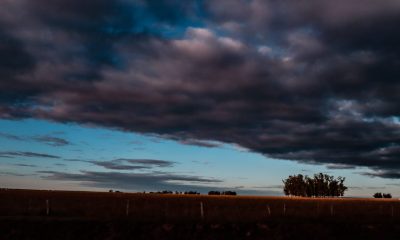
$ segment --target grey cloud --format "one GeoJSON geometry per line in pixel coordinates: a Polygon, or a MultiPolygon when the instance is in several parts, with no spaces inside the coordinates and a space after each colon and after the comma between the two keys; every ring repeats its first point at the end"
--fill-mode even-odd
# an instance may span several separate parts
{"type": "Polygon", "coordinates": [[[119,159],[115,159],[106,161],[82,160],[84,159],[64,159],[65,161],[78,162],[84,162],[89,163],[106,168],[106,169],[119,170],[141,170],[150,169],[156,167],[171,167],[176,163],[172,161],[153,159],[135,159],[117,158],[119,159]]]}
{"type": "Polygon", "coordinates": [[[367,187],[367,189],[384,189],[387,187],[367,187]]]}
{"type": "Polygon", "coordinates": [[[278,189],[283,190],[283,187],[285,186],[281,185],[269,185],[265,186],[255,186],[251,188],[262,189],[278,189]]]}
{"type": "Polygon", "coordinates": [[[143,166],[152,167],[171,167],[176,163],[172,161],[153,159],[129,159],[121,158],[116,160],[120,161],[124,161],[127,162],[131,164],[139,164],[143,166]]]}
{"type": "Polygon", "coordinates": [[[6,138],[10,140],[21,141],[34,141],[39,142],[52,146],[56,147],[70,145],[71,143],[67,140],[59,137],[49,136],[51,135],[30,136],[20,136],[12,134],[4,133],[0,132],[0,137],[6,138]]]}
{"type": "Polygon", "coordinates": [[[223,181],[216,179],[212,179],[193,176],[178,175],[172,174],[162,174],[148,173],[144,174],[132,173],[106,172],[95,172],[85,171],[76,174],[47,171],[41,171],[42,174],[48,174],[48,176],[43,176],[43,178],[51,180],[78,181],[86,183],[84,185],[100,187],[125,189],[141,191],[146,190],[162,190],[171,189],[179,191],[183,191],[191,189],[195,187],[198,189],[203,187],[194,185],[192,183],[206,183],[211,184],[220,183],[223,181]],[[176,181],[181,182],[183,183],[175,183],[176,181]],[[182,184],[185,183],[189,185],[182,184]]]}
{"type": "Polygon", "coordinates": [[[179,175],[171,173],[147,173],[143,174],[131,173],[107,172],[99,172],[83,171],[79,173],[64,173],[53,171],[39,171],[43,179],[63,181],[77,181],[86,186],[119,189],[134,191],[159,191],[163,190],[180,191],[197,191],[202,193],[206,193],[211,190],[215,190],[219,191],[228,190],[237,191],[241,194],[256,195],[264,194],[271,195],[280,195],[282,192],[272,191],[267,191],[244,189],[239,189],[219,186],[224,182],[222,180],[218,179],[193,176],[179,175]]]}
{"type": "Polygon", "coordinates": [[[35,175],[33,174],[23,174],[12,172],[4,171],[0,171],[0,175],[11,176],[21,177],[30,176],[35,175]]]}
{"type": "Polygon", "coordinates": [[[6,133],[0,132],[0,137],[1,137],[11,140],[23,141],[24,139],[25,138],[15,135],[6,133]]]}
{"type": "Polygon", "coordinates": [[[338,164],[327,164],[327,168],[330,169],[354,169],[357,168],[353,165],[339,164],[338,164]]]}
{"type": "Polygon", "coordinates": [[[392,186],[400,186],[400,183],[389,183],[391,184],[387,184],[385,185],[392,186]]]}
{"type": "Polygon", "coordinates": [[[56,166],[62,166],[60,167],[68,166],[66,164],[58,163],[53,164],[56,166]]]}
{"type": "Polygon", "coordinates": [[[9,158],[20,157],[39,158],[49,158],[56,159],[60,158],[59,156],[42,153],[30,152],[24,151],[4,151],[0,152],[0,157],[4,157],[6,158],[11,157],[9,158]]]}
{"type": "Polygon", "coordinates": [[[356,186],[349,186],[349,189],[361,190],[365,188],[362,187],[356,186]]]}
{"type": "Polygon", "coordinates": [[[400,172],[398,171],[393,171],[387,170],[381,171],[383,170],[379,170],[375,172],[365,172],[361,173],[362,175],[372,177],[377,177],[391,179],[399,179],[400,177],[400,172]]]}
{"type": "Polygon", "coordinates": [[[34,168],[38,166],[37,165],[29,164],[14,164],[14,166],[25,167],[30,167],[34,168]]]}
{"type": "Polygon", "coordinates": [[[131,165],[123,164],[123,162],[122,161],[118,161],[112,160],[114,161],[89,161],[90,163],[103,167],[107,169],[118,170],[133,170],[148,169],[151,167],[147,166],[143,166],[131,165]]]}
{"type": "Polygon", "coordinates": [[[44,143],[51,146],[61,146],[70,145],[71,143],[67,140],[62,138],[50,136],[46,135],[47,136],[39,136],[33,137],[34,140],[40,142],[44,143]]]}
{"type": "Polygon", "coordinates": [[[219,147],[223,144],[219,143],[217,143],[217,142],[201,140],[191,139],[186,139],[179,141],[182,144],[188,145],[192,145],[197,146],[210,148],[219,147]]]}

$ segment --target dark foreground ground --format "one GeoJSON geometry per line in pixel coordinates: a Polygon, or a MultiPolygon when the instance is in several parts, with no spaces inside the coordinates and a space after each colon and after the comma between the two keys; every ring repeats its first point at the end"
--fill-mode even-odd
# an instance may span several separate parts
{"type": "Polygon", "coordinates": [[[90,221],[77,219],[73,220],[31,219],[20,219],[2,219],[0,222],[0,231],[1,239],[57,239],[61,240],[66,239],[157,239],[354,239],[399,239],[400,233],[400,223],[382,224],[367,224],[315,221],[293,222],[285,222],[267,221],[255,223],[166,223],[134,223],[122,220],[105,221],[97,220],[90,221]]]}
{"type": "Polygon", "coordinates": [[[352,199],[317,199],[270,197],[250,197],[186,196],[115,193],[66,192],[55,191],[0,190],[0,240],[15,239],[135,239],[400,239],[400,201],[396,200],[352,199]]]}

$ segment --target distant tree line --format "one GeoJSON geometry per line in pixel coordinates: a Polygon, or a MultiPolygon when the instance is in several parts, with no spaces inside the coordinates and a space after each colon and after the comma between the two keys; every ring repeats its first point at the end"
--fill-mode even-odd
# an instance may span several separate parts
{"type": "Polygon", "coordinates": [[[315,174],[313,178],[301,174],[290,176],[286,179],[283,180],[284,186],[283,190],[285,195],[293,196],[312,197],[334,197],[343,196],[345,191],[348,189],[344,184],[345,178],[343,177],[339,177],[335,179],[334,177],[323,173],[318,173],[320,174],[315,174]]]}
{"type": "MultiPolygon", "coordinates": [[[[200,193],[196,191],[187,191],[183,192],[179,191],[173,191],[166,190],[162,191],[152,192],[148,192],[146,193],[153,194],[168,194],[185,195],[200,195],[200,193]]],[[[234,196],[238,194],[234,191],[210,191],[209,190],[208,195],[232,195],[234,196]]],[[[111,189],[110,192],[113,192],[111,189]]],[[[142,192],[145,193],[147,192],[142,192]]],[[[115,192],[117,192],[116,190],[115,192]]]]}
{"type": "Polygon", "coordinates": [[[382,193],[378,192],[374,194],[373,197],[376,198],[392,198],[392,195],[389,193],[382,193]]]}
{"type": "MultiPolygon", "coordinates": [[[[186,192],[175,191],[163,190],[165,191],[149,192],[151,194],[180,194],[184,195],[182,194],[189,195],[187,194],[192,195],[199,195],[200,193],[196,191],[184,191],[186,192]]],[[[145,191],[144,193],[146,193],[145,191]]]]}
{"type": "Polygon", "coordinates": [[[210,191],[209,190],[208,195],[235,195],[233,196],[237,195],[237,193],[233,191],[222,191],[224,192],[216,191],[210,191]]]}

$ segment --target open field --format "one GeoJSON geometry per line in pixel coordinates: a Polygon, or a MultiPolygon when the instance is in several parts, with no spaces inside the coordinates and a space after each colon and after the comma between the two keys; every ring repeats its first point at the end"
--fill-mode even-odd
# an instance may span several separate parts
{"type": "Polygon", "coordinates": [[[391,219],[400,221],[400,201],[396,199],[378,199],[316,198],[266,197],[240,196],[175,195],[144,194],[138,193],[78,192],[22,190],[0,190],[0,216],[44,216],[61,218],[102,219],[127,218],[137,221],[168,221],[177,222],[182,221],[231,222],[250,222],[266,220],[270,218],[336,218],[354,218],[359,220],[378,221],[391,219]]]}
{"type": "MultiPolygon", "coordinates": [[[[308,229],[313,229],[313,233],[329,234],[330,231],[338,233],[337,228],[351,232],[356,229],[361,234],[365,234],[369,231],[375,232],[379,236],[396,233],[400,233],[400,201],[396,199],[320,199],[277,197],[225,196],[183,195],[169,195],[121,193],[81,192],[19,190],[0,190],[0,231],[6,233],[33,233],[47,225],[46,229],[59,229],[59,231],[86,232],[95,231],[91,236],[100,234],[110,227],[119,233],[135,230],[138,235],[142,231],[143,236],[150,231],[172,232],[176,234],[187,234],[207,229],[208,233],[223,231],[219,228],[231,233],[237,231],[246,235],[249,229],[259,229],[254,232],[267,230],[279,235],[287,234],[294,229],[299,233],[308,229]]],[[[62,235],[61,239],[91,239],[91,237],[75,236],[62,235]]],[[[4,238],[5,234],[2,239],[23,239],[23,236],[4,238]]],[[[28,234],[27,239],[33,236],[28,234]]],[[[174,235],[173,239],[180,238],[174,235]]]]}

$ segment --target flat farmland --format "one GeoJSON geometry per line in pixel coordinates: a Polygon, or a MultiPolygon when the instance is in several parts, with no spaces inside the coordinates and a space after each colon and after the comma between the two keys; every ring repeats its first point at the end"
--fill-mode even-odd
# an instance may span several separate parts
{"type": "MultiPolygon", "coordinates": [[[[111,232],[126,233],[139,228],[135,233],[136,239],[149,238],[148,233],[156,234],[153,239],[210,239],[204,233],[211,234],[216,231],[221,234],[238,231],[243,235],[236,234],[237,239],[247,236],[249,232],[266,231],[275,236],[281,236],[283,240],[287,234],[298,234],[310,231],[313,236],[320,237],[326,234],[336,234],[343,233],[343,229],[347,229],[347,236],[353,236],[357,231],[361,234],[372,233],[363,237],[368,239],[368,236],[384,236],[388,233],[387,240],[394,234],[400,233],[400,201],[396,199],[362,199],[340,198],[302,198],[280,197],[228,196],[144,194],[140,193],[79,192],[59,191],[20,190],[1,189],[0,194],[0,231],[10,234],[0,239],[37,239],[31,236],[40,228],[53,229],[58,233],[63,231],[83,233],[89,229],[96,232],[97,240],[111,232]],[[167,233],[175,234],[171,238],[165,237],[167,233]],[[104,226],[114,226],[108,232],[104,226]],[[202,232],[194,235],[189,235],[197,231],[202,232]],[[78,230],[85,226],[84,230],[78,230]]],[[[94,237],[94,233],[88,237],[61,235],[56,239],[90,239],[94,237]]],[[[38,239],[52,239],[55,233],[50,232],[50,237],[38,237],[38,239]]],[[[130,237],[112,237],[107,239],[126,239],[130,237]]]]}
{"type": "Polygon", "coordinates": [[[4,217],[27,216],[25,217],[42,216],[65,218],[104,219],[127,218],[138,221],[195,221],[218,222],[224,221],[241,222],[251,222],[277,218],[338,218],[374,221],[389,220],[400,220],[400,201],[396,199],[362,199],[340,198],[312,198],[278,197],[230,196],[182,195],[127,193],[89,192],[45,191],[33,190],[0,190],[0,216],[4,217]]]}

